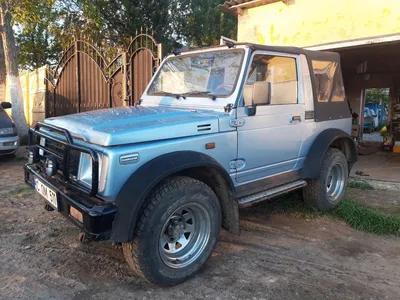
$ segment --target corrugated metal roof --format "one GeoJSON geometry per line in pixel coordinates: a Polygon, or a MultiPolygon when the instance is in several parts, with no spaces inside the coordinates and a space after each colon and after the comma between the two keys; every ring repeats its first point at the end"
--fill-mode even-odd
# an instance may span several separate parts
{"type": "Polygon", "coordinates": [[[286,4],[287,4],[288,0],[232,0],[230,1],[226,1],[222,4],[218,6],[220,10],[236,16],[242,14],[243,9],[255,7],[272,3],[278,2],[282,2],[286,4]]]}

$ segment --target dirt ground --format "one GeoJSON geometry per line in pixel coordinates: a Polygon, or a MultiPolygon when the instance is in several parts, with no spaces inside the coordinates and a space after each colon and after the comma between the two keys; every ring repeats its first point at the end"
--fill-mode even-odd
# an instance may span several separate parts
{"type": "MultiPolygon", "coordinates": [[[[10,161],[0,160],[0,299],[242,299],[400,299],[400,238],[374,235],[354,230],[343,222],[326,217],[308,219],[291,214],[271,215],[263,205],[241,211],[242,236],[238,237],[222,231],[218,246],[202,272],[193,279],[179,286],[168,288],[153,286],[133,276],[124,260],[121,248],[106,242],[78,242],[78,230],[58,213],[44,211],[42,200],[35,196],[34,191],[23,186],[22,159],[10,161]]],[[[353,196],[367,199],[370,191],[353,191],[353,196]]],[[[375,201],[389,197],[381,191],[374,193],[375,201]]],[[[394,202],[399,204],[399,195],[389,194],[394,202]]]]}

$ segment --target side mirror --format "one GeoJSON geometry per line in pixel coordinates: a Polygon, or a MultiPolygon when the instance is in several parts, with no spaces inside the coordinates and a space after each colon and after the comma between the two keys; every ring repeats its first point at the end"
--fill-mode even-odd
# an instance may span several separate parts
{"type": "Polygon", "coordinates": [[[3,102],[2,101],[1,106],[3,109],[8,109],[12,108],[12,104],[9,102],[3,102]]]}

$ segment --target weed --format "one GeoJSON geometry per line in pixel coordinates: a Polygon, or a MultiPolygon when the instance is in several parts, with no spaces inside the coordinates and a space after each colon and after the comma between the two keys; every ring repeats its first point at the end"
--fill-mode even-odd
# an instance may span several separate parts
{"type": "Polygon", "coordinates": [[[389,216],[379,211],[374,208],[368,206],[364,206],[357,202],[353,200],[349,199],[345,199],[340,202],[338,206],[333,212],[333,214],[338,216],[343,219],[353,227],[353,228],[373,233],[380,234],[391,234],[400,235],[400,216],[389,216]]]}
{"type": "Polygon", "coordinates": [[[349,181],[348,186],[349,188],[353,188],[363,190],[373,190],[373,187],[368,183],[364,181],[349,181]]]}
{"type": "Polygon", "coordinates": [[[13,190],[8,193],[8,196],[12,197],[13,196],[18,196],[22,195],[26,192],[31,190],[32,188],[30,186],[24,185],[25,186],[21,186],[13,190]]]}
{"type": "Polygon", "coordinates": [[[302,201],[301,193],[297,192],[294,192],[272,199],[261,204],[265,210],[272,214],[290,214],[304,218],[313,218],[323,216],[328,216],[334,218],[339,218],[345,221],[355,229],[361,230],[377,234],[391,234],[400,235],[400,216],[390,216],[383,213],[372,207],[362,205],[355,200],[344,198],[333,211],[325,213],[317,210],[309,206],[302,201]]]}

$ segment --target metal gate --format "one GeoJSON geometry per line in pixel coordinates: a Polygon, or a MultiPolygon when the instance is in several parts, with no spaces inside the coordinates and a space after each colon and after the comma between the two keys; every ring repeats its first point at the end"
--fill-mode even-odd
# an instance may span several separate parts
{"type": "Polygon", "coordinates": [[[47,80],[46,117],[52,117],[105,108],[136,104],[137,103],[158,66],[162,56],[161,45],[156,42],[154,38],[146,33],[140,33],[131,42],[127,51],[123,51],[109,63],[105,59],[98,49],[86,41],[77,40],[64,52],[57,66],[53,72],[48,72],[47,80]]]}

